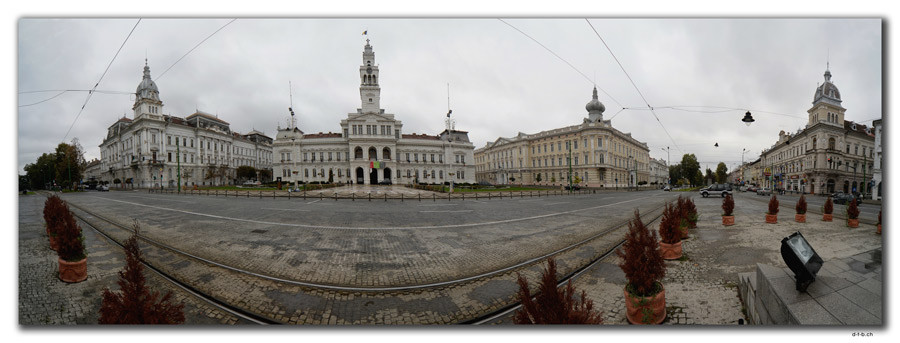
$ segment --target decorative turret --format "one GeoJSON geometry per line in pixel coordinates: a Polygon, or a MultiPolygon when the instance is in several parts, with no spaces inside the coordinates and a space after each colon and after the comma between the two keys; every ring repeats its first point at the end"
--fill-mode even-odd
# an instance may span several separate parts
{"type": "Polygon", "coordinates": [[[842,100],[839,90],[831,80],[832,75],[827,64],[824,76],[825,82],[817,87],[814,96],[813,107],[808,111],[809,115],[809,119],[807,127],[815,125],[819,123],[824,123],[835,126],[843,127],[845,109],[841,105],[842,100]]]}
{"type": "Polygon", "coordinates": [[[142,80],[136,89],[135,96],[135,102],[133,106],[134,116],[137,119],[142,116],[146,115],[150,118],[157,119],[161,119],[163,104],[159,97],[159,92],[157,86],[150,76],[150,69],[145,58],[145,65],[143,71],[143,76],[142,80]]]}
{"type": "Polygon", "coordinates": [[[381,113],[380,102],[380,87],[378,83],[379,73],[379,69],[375,62],[375,58],[374,53],[368,39],[367,38],[363,54],[363,63],[360,67],[360,79],[361,113],[381,113]]]}
{"type": "Polygon", "coordinates": [[[588,112],[589,116],[588,120],[591,122],[601,122],[603,118],[602,119],[602,114],[605,110],[605,106],[598,100],[598,95],[596,86],[593,90],[592,100],[586,104],[585,108],[588,112]]]}

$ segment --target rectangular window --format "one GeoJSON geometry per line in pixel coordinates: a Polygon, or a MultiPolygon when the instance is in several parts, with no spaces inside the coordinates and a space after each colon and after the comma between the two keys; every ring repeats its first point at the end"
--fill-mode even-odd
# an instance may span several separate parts
{"type": "Polygon", "coordinates": [[[170,152],[167,154],[168,162],[172,162],[172,153],[170,152]]]}
{"type": "Polygon", "coordinates": [[[439,157],[439,162],[441,163],[445,162],[443,160],[443,154],[440,154],[439,157]]]}
{"type": "Polygon", "coordinates": [[[430,155],[431,159],[431,162],[434,163],[435,161],[435,155],[433,154],[430,155]]]}
{"type": "Polygon", "coordinates": [[[554,147],[552,143],[550,145],[550,151],[552,152],[554,151],[554,147]]]}
{"type": "Polygon", "coordinates": [[[172,144],[171,141],[171,136],[167,136],[167,145],[171,145],[172,144]]]}
{"type": "Polygon", "coordinates": [[[324,152],[321,152],[320,151],[319,156],[320,161],[324,161],[324,152]]]}
{"type": "Polygon", "coordinates": [[[372,135],[372,129],[371,125],[366,125],[366,129],[367,135],[372,135]]]}
{"type": "Polygon", "coordinates": [[[418,155],[419,157],[418,153],[415,153],[414,156],[414,161],[417,162],[418,162],[418,155]]]}
{"type": "Polygon", "coordinates": [[[575,155],[573,163],[574,165],[578,165],[578,157],[576,156],[575,155]]]}
{"type": "Polygon", "coordinates": [[[574,146],[573,150],[574,149],[578,149],[578,142],[577,140],[573,140],[574,146]]]}

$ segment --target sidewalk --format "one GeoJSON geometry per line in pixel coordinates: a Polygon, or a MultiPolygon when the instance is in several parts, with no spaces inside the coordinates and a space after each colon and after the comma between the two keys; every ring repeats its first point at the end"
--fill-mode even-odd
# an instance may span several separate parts
{"type": "MultiPolygon", "coordinates": [[[[45,197],[41,195],[19,196],[18,255],[18,323],[23,326],[42,325],[69,325],[98,324],[102,290],[107,287],[117,291],[118,272],[124,268],[124,253],[120,248],[81,223],[88,257],[88,279],[80,283],[68,284],[58,279],[58,264],[56,252],[50,249],[42,214],[45,197]]],[[[163,292],[173,291],[174,301],[184,303],[185,323],[196,325],[221,324],[242,324],[237,318],[211,307],[205,302],[172,286],[154,273],[145,268],[147,283],[151,290],[163,292]]]]}

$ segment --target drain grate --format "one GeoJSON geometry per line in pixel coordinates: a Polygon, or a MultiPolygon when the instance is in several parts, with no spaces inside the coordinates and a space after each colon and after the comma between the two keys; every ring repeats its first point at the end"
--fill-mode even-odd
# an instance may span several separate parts
{"type": "Polygon", "coordinates": [[[265,233],[269,230],[255,229],[257,230],[252,230],[251,233],[265,233]]]}

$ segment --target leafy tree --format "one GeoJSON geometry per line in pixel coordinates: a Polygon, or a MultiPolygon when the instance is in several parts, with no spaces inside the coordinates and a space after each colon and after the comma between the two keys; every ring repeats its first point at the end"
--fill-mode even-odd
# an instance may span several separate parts
{"type": "Polygon", "coordinates": [[[236,172],[237,178],[243,181],[250,179],[252,179],[256,177],[256,170],[254,167],[245,165],[243,166],[239,166],[236,170],[236,172]]]}
{"type": "Polygon", "coordinates": [[[700,171],[700,166],[695,155],[693,154],[684,154],[681,163],[681,167],[682,177],[686,178],[690,181],[692,185],[700,185],[702,182],[702,175],[700,171]]]}
{"type": "Polygon", "coordinates": [[[37,159],[35,163],[27,164],[24,168],[29,184],[32,189],[44,189],[49,185],[51,185],[56,176],[56,155],[53,153],[44,153],[37,159]]]}
{"type": "Polygon", "coordinates": [[[263,182],[267,182],[272,180],[272,170],[270,169],[258,169],[260,181],[263,182]]]}
{"type": "Polygon", "coordinates": [[[142,257],[137,240],[137,224],[135,224],[136,233],[125,242],[126,264],[125,269],[119,272],[119,278],[117,282],[121,292],[112,292],[107,287],[103,289],[99,324],[179,324],[184,323],[183,304],[176,305],[172,303],[172,293],[168,292],[160,298],[160,292],[151,292],[145,283],[145,278],[143,274],[143,266],[140,261],[142,257]]]}
{"type": "Polygon", "coordinates": [[[72,140],[72,144],[60,143],[55,150],[55,169],[56,173],[55,177],[59,185],[64,187],[71,188],[77,181],[82,179],[82,173],[86,163],[83,156],[83,150],[78,142],[77,138],[72,140]]]}
{"type": "Polygon", "coordinates": [[[518,295],[523,307],[515,313],[514,320],[516,324],[602,324],[602,314],[594,310],[592,300],[587,299],[586,292],[582,290],[580,297],[580,301],[576,301],[575,295],[576,291],[570,280],[562,290],[557,288],[556,263],[551,257],[548,261],[548,267],[543,270],[538,294],[534,296],[530,293],[527,280],[519,274],[517,281],[519,288],[518,295]]]}
{"type": "Polygon", "coordinates": [[[537,182],[541,182],[542,181],[542,177],[541,173],[538,173],[536,179],[537,182]]]}
{"type": "Polygon", "coordinates": [[[669,179],[672,180],[680,180],[682,179],[682,175],[681,166],[680,164],[674,164],[676,165],[669,166],[669,179]]]}
{"type": "Polygon", "coordinates": [[[725,183],[727,180],[727,173],[728,169],[724,162],[719,162],[717,166],[717,168],[715,172],[717,183],[725,183]]]}
{"type": "Polygon", "coordinates": [[[554,174],[553,176],[552,174],[551,179],[550,181],[554,183],[556,182],[556,179],[554,174]]]}
{"type": "Polygon", "coordinates": [[[711,183],[715,181],[716,180],[716,176],[714,174],[711,169],[707,168],[706,171],[704,179],[707,183],[711,183]]]}

